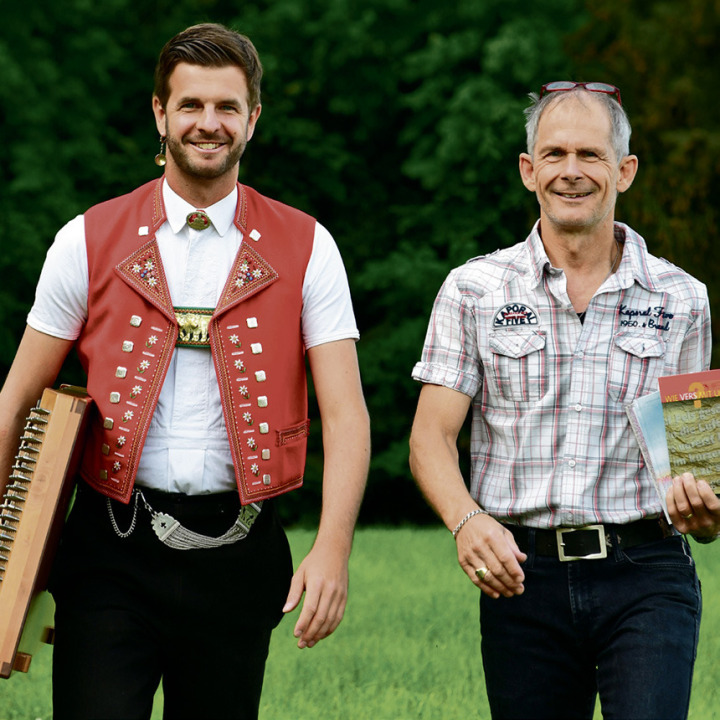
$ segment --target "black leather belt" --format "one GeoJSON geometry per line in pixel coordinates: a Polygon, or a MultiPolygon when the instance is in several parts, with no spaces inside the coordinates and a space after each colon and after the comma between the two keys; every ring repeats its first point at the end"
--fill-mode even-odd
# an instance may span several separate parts
{"type": "Polygon", "coordinates": [[[513,535],[520,550],[527,554],[533,549],[536,556],[552,557],[562,561],[599,559],[607,556],[608,548],[618,547],[627,548],[659,540],[670,536],[674,533],[663,520],[657,518],[639,520],[625,525],[616,524],[594,525],[577,528],[540,529],[508,524],[503,524],[513,535]]]}

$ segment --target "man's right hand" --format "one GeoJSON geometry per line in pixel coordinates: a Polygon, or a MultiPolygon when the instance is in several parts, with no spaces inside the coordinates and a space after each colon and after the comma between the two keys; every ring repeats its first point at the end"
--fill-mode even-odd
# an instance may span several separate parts
{"type": "Polygon", "coordinates": [[[473,583],[492,598],[509,597],[522,594],[524,590],[524,573],[520,564],[528,558],[519,549],[511,532],[487,514],[479,514],[468,520],[457,533],[456,540],[459,563],[473,583]]]}

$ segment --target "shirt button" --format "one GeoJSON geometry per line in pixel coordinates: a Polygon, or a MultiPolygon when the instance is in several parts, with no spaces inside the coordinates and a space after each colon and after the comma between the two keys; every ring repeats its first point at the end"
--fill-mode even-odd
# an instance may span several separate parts
{"type": "Polygon", "coordinates": [[[583,407],[580,403],[577,403],[574,407],[575,411],[580,412],[582,411],[583,407]]]}
{"type": "Polygon", "coordinates": [[[570,468],[574,468],[576,464],[576,461],[574,460],[570,460],[568,461],[568,465],[570,468]]]}

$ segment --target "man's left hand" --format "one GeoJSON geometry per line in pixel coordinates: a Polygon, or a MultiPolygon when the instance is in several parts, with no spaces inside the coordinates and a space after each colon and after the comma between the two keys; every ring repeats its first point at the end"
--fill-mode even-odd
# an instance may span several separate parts
{"type": "Polygon", "coordinates": [[[305,597],[299,618],[295,626],[294,635],[298,640],[298,648],[312,647],[320,640],[332,634],[342,620],[347,600],[348,582],[348,574],[347,559],[343,553],[316,544],[299,566],[293,577],[287,600],[282,612],[289,613],[297,607],[304,592],[305,597]]]}
{"type": "Polygon", "coordinates": [[[720,500],[705,480],[696,480],[691,473],[684,473],[674,478],[666,497],[669,515],[675,528],[682,534],[689,534],[701,538],[712,538],[720,534],[720,500]]]}

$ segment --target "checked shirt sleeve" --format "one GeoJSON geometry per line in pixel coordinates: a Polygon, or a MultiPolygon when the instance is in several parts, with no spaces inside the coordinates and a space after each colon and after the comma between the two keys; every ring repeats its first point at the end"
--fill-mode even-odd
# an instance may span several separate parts
{"type": "Polygon", "coordinates": [[[678,373],[681,374],[700,371],[709,369],[712,349],[710,311],[706,287],[701,285],[702,291],[697,302],[697,308],[693,310],[694,322],[685,338],[680,352],[678,373]]]}
{"type": "Polygon", "coordinates": [[[475,315],[470,296],[462,291],[457,282],[458,270],[450,273],[436,298],[431,315],[421,359],[415,366],[412,375],[414,379],[423,383],[440,385],[463,393],[473,398],[482,384],[483,372],[478,353],[475,315]]]}

